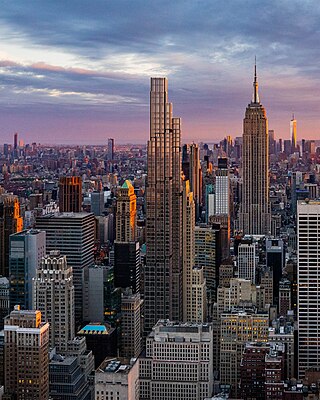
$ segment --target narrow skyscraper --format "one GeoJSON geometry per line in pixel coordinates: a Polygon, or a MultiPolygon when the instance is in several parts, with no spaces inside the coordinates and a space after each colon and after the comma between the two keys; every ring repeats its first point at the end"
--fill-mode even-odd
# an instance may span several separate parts
{"type": "Polygon", "coordinates": [[[129,180],[126,180],[118,192],[117,206],[116,213],[116,241],[121,242],[128,242],[136,240],[136,196],[134,192],[134,188],[129,180]]]}
{"type": "Polygon", "coordinates": [[[159,319],[182,320],[182,293],[181,234],[181,228],[176,224],[180,224],[181,206],[181,183],[179,179],[181,170],[180,141],[180,119],[172,118],[172,105],[168,101],[168,83],[166,78],[151,78],[150,107],[150,139],[147,146],[148,154],[148,177],[146,187],[146,236],[147,252],[145,274],[145,332],[150,332],[152,328],[159,319]]]}
{"type": "Polygon", "coordinates": [[[270,230],[271,217],[269,209],[269,189],[268,166],[268,122],[265,109],[260,102],[258,92],[258,84],[256,70],[256,64],[253,85],[253,95],[252,102],[247,106],[243,125],[243,142],[242,165],[242,202],[240,212],[240,227],[245,234],[254,235],[259,235],[268,234],[270,230]]]}
{"type": "Polygon", "coordinates": [[[290,132],[292,149],[291,150],[293,154],[297,149],[297,130],[296,132],[297,126],[297,122],[293,113],[290,123],[290,132]]]}

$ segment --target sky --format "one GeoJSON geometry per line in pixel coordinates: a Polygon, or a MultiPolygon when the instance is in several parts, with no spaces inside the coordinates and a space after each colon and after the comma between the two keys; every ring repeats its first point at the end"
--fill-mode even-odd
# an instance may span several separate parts
{"type": "Polygon", "coordinates": [[[275,137],[289,139],[289,124],[293,112],[297,120],[298,138],[320,139],[319,113],[320,109],[320,2],[316,0],[229,0],[225,1],[211,0],[31,0],[2,0],[0,10],[0,143],[11,142],[15,131],[26,142],[81,144],[105,144],[108,137],[113,137],[117,143],[145,143],[149,134],[149,101],[150,77],[167,77],[169,81],[169,98],[173,103],[174,116],[182,118],[184,142],[194,141],[217,142],[227,135],[242,136],[242,122],[247,104],[251,101],[254,57],[257,61],[260,100],[266,109],[269,122],[269,129],[275,129],[275,137]]]}

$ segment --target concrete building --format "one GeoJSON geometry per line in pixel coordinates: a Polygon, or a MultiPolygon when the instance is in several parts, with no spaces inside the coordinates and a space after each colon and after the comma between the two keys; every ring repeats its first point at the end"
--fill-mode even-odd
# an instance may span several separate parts
{"type": "Polygon", "coordinates": [[[91,350],[88,350],[85,337],[75,336],[72,340],[68,341],[67,346],[67,350],[62,355],[67,356],[77,357],[80,366],[85,375],[86,379],[91,375],[95,368],[94,363],[94,356],[91,350]]]}
{"type": "Polygon", "coordinates": [[[65,357],[59,354],[55,354],[50,361],[49,366],[49,395],[52,400],[70,399],[79,400],[91,400],[92,396],[88,381],[80,366],[78,358],[74,356],[69,356],[65,357]]]}
{"type": "Polygon", "coordinates": [[[229,287],[230,281],[234,276],[234,268],[235,270],[234,264],[232,260],[226,260],[220,265],[219,270],[219,286],[222,287],[229,287]]]}
{"type": "Polygon", "coordinates": [[[246,343],[242,357],[240,368],[241,372],[240,390],[242,398],[250,400],[267,399],[283,399],[284,379],[284,363],[285,349],[283,344],[273,343],[246,343]]]}
{"type": "Polygon", "coordinates": [[[187,398],[191,398],[195,400],[201,400],[212,395],[213,391],[213,353],[212,344],[213,340],[212,325],[208,324],[176,323],[162,320],[158,322],[147,338],[146,345],[146,352],[145,356],[139,358],[140,400],[183,400],[187,398]]]}
{"type": "Polygon", "coordinates": [[[204,272],[203,267],[195,267],[195,205],[192,192],[190,192],[190,188],[189,181],[185,181],[183,187],[182,214],[182,225],[183,237],[182,246],[183,252],[182,256],[183,266],[183,321],[196,322],[200,323],[206,321],[206,283],[204,277],[204,272]]]}
{"type": "Polygon", "coordinates": [[[230,282],[228,287],[218,287],[217,304],[217,311],[219,316],[225,311],[230,311],[234,307],[242,305],[252,305],[256,307],[260,311],[265,310],[265,291],[259,286],[252,284],[250,280],[248,280],[237,278],[232,278],[230,282]]]}
{"type": "Polygon", "coordinates": [[[254,285],[256,282],[256,270],[257,266],[256,253],[256,243],[244,243],[244,242],[239,245],[238,250],[238,256],[237,260],[238,270],[238,277],[242,279],[249,279],[254,285]]]}
{"type": "Polygon", "coordinates": [[[240,366],[244,344],[247,342],[267,342],[268,334],[269,319],[268,314],[262,313],[257,313],[254,308],[245,310],[238,309],[234,308],[231,312],[221,314],[220,352],[220,380],[221,384],[230,384],[234,396],[238,396],[238,383],[240,379],[240,366]]]}
{"type": "Polygon", "coordinates": [[[288,279],[284,278],[282,278],[279,283],[279,309],[278,307],[279,312],[279,316],[283,316],[283,317],[287,316],[288,311],[292,309],[291,304],[291,283],[288,279]]]}
{"type": "Polygon", "coordinates": [[[143,301],[138,293],[133,294],[131,290],[126,290],[121,297],[121,356],[129,359],[140,355],[142,348],[142,311],[143,301]]]}
{"type": "Polygon", "coordinates": [[[60,250],[61,254],[66,256],[68,265],[72,266],[73,272],[73,279],[75,290],[75,315],[76,325],[79,325],[83,319],[84,309],[88,307],[88,299],[83,290],[85,281],[87,279],[89,266],[94,264],[95,219],[94,214],[82,212],[80,213],[62,213],[45,215],[37,218],[36,223],[37,228],[46,231],[46,245],[47,251],[56,250],[60,250]]]}
{"type": "Polygon", "coordinates": [[[294,328],[288,323],[283,323],[284,319],[279,319],[272,322],[272,328],[269,328],[268,335],[268,342],[273,343],[282,343],[285,347],[285,363],[286,367],[285,370],[286,372],[285,379],[290,379],[296,377],[295,350],[295,341],[294,328]]]}
{"type": "Polygon", "coordinates": [[[298,376],[301,380],[305,375],[305,371],[320,364],[320,347],[319,343],[320,331],[319,318],[320,320],[320,308],[318,307],[319,297],[320,278],[318,273],[319,269],[320,245],[320,232],[318,222],[320,219],[320,202],[316,201],[298,201],[297,208],[298,252],[298,356],[298,376]]]}
{"type": "Polygon", "coordinates": [[[253,97],[251,102],[246,109],[243,125],[242,169],[242,199],[239,220],[240,224],[240,228],[245,234],[256,235],[268,234],[270,230],[271,222],[269,199],[269,179],[268,175],[269,161],[268,147],[269,143],[268,132],[268,122],[265,109],[260,102],[258,92],[258,86],[256,70],[256,65],[253,86],[253,97]]]}
{"type": "Polygon", "coordinates": [[[33,308],[32,293],[33,293],[32,286],[33,279],[36,275],[36,271],[40,265],[42,257],[46,255],[46,232],[42,230],[30,229],[32,230],[25,230],[10,236],[10,250],[9,259],[10,281],[10,306],[12,310],[15,305],[20,305],[21,309],[27,310],[33,308]]]}
{"type": "Polygon", "coordinates": [[[5,277],[0,277],[0,331],[3,330],[4,324],[4,319],[10,312],[10,287],[9,280],[5,277]]]}
{"type": "Polygon", "coordinates": [[[52,250],[49,255],[42,258],[40,266],[36,272],[36,276],[33,280],[33,293],[34,297],[33,304],[33,308],[41,311],[43,317],[50,325],[50,347],[56,347],[57,352],[66,350],[68,341],[73,339],[75,332],[74,291],[72,267],[67,265],[66,256],[60,254],[60,250],[52,250]]]}
{"type": "Polygon", "coordinates": [[[41,321],[41,311],[20,311],[18,306],[5,319],[5,325],[4,329],[5,333],[5,394],[19,400],[40,400],[47,399],[49,395],[49,358],[48,354],[49,348],[49,323],[41,321]]]}
{"type": "Polygon", "coordinates": [[[214,215],[228,215],[229,217],[230,211],[230,182],[228,166],[227,162],[227,158],[218,158],[218,167],[215,173],[216,177],[215,186],[215,206],[214,215]]]}
{"type": "Polygon", "coordinates": [[[95,372],[95,400],[140,400],[139,393],[139,364],[137,360],[133,359],[129,362],[122,358],[113,358],[115,359],[106,358],[95,372]]]}

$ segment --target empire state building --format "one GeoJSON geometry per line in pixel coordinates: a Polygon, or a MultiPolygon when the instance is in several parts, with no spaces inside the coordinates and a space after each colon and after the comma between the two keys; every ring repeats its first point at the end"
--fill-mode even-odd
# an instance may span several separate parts
{"type": "Polygon", "coordinates": [[[240,211],[240,227],[244,234],[255,235],[264,235],[270,232],[271,218],[269,200],[268,156],[268,122],[265,109],[260,102],[259,98],[256,65],[255,69],[253,87],[253,97],[251,103],[247,106],[243,123],[243,141],[242,164],[242,199],[240,211]]]}

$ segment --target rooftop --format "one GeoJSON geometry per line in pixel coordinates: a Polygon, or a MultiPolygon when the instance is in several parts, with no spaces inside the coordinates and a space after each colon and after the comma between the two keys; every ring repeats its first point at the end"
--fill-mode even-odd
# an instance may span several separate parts
{"type": "Polygon", "coordinates": [[[128,374],[131,369],[138,359],[134,358],[129,359],[121,358],[106,358],[101,364],[97,370],[97,371],[102,372],[111,373],[124,374],[128,374]]]}
{"type": "Polygon", "coordinates": [[[113,330],[110,325],[104,324],[97,324],[93,323],[85,326],[77,333],[80,334],[99,334],[108,335],[113,330]]]}
{"type": "Polygon", "coordinates": [[[81,219],[87,216],[92,215],[93,215],[93,213],[81,212],[73,213],[75,212],[63,212],[61,213],[52,213],[39,216],[39,220],[44,219],[54,219],[58,218],[61,219],[66,218],[81,219]]]}

